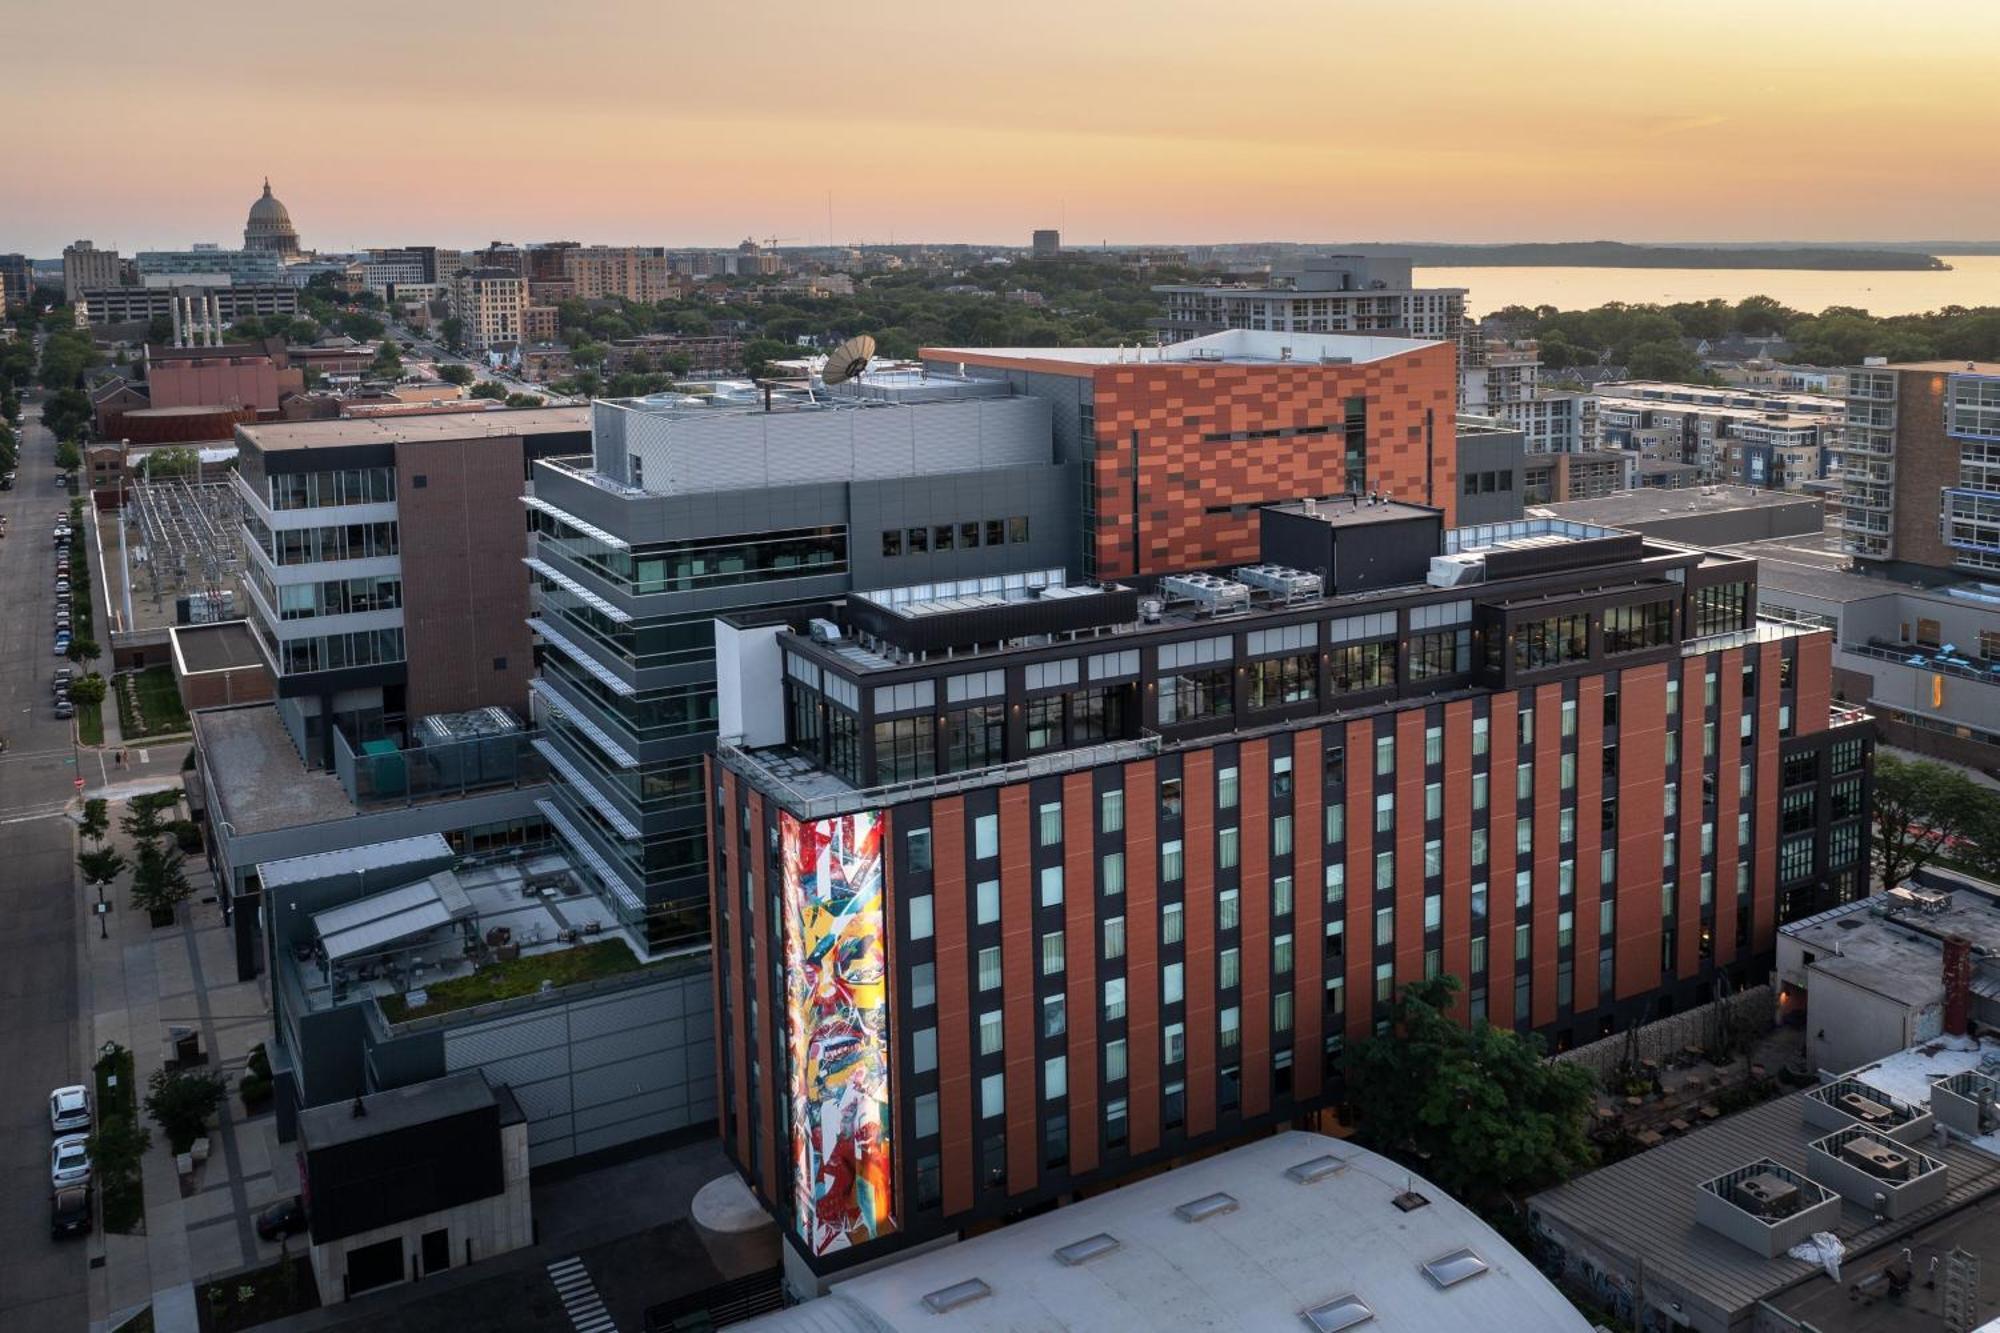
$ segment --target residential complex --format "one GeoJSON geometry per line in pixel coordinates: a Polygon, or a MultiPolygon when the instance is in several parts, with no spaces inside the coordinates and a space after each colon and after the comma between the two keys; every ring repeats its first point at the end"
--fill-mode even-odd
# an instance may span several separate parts
{"type": "Polygon", "coordinates": [[[1840,446],[1843,479],[1842,520],[1847,550],[1873,567],[1894,571],[1928,570],[1931,581],[1948,572],[1979,577],[2000,574],[2000,363],[1934,361],[1869,365],[1849,369],[1847,426],[1840,446]]]}
{"type": "Polygon", "coordinates": [[[1163,285],[1153,288],[1165,298],[1166,310],[1159,326],[1169,339],[1177,340],[1235,329],[1289,333],[1380,333],[1458,343],[1465,326],[1464,289],[1415,287],[1410,260],[1342,255],[1310,256],[1289,285],[1163,285]]]}
{"type": "Polygon", "coordinates": [[[573,285],[573,296],[587,300],[614,298],[649,303],[675,299],[680,289],[671,276],[666,250],[659,247],[576,246],[565,249],[561,255],[561,275],[573,285]]]}
{"type": "Polygon", "coordinates": [[[518,342],[522,336],[524,311],[527,305],[525,282],[515,272],[492,267],[478,267],[461,270],[451,278],[451,310],[464,323],[464,341],[469,348],[482,352],[498,345],[518,342]]]}
{"type": "Polygon", "coordinates": [[[1058,567],[1008,578],[879,586],[814,613],[726,617],[716,633],[725,734],[713,761],[711,866],[724,1145],[785,1229],[793,1260],[819,1272],[998,1220],[1336,1105],[1343,1044],[1378,1029],[1397,985],[1444,972],[1463,979],[1458,1014],[1545,1035],[1557,1049],[1691,1007],[1769,972],[1777,925],[1867,891],[1869,726],[1861,713],[1832,706],[1828,631],[1758,618],[1756,562],[1547,518],[1453,530],[1439,507],[1344,497],[1261,507],[1254,554],[1237,566],[1073,584],[1058,567]]]}
{"type": "Polygon", "coordinates": [[[1599,432],[1606,444],[1657,460],[1694,465],[1705,482],[1722,482],[1797,491],[1825,475],[1846,414],[1841,400],[1827,396],[1735,386],[1722,387],[1634,381],[1600,385],[1595,391],[1599,432]]]}
{"type": "Polygon", "coordinates": [[[1586,453],[1598,448],[1597,401],[1589,394],[1543,388],[1540,382],[1540,352],[1533,342],[1512,343],[1486,338],[1469,327],[1462,341],[1461,412],[1493,418],[1522,433],[1528,454],[1586,453]]]}

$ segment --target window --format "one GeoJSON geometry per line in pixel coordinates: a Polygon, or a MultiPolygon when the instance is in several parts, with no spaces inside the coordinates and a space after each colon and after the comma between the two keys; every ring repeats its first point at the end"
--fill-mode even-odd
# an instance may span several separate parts
{"type": "Polygon", "coordinates": [[[1177,819],[1181,817],[1183,809],[1183,784],[1180,778],[1163,779],[1159,785],[1159,794],[1162,818],[1177,819]]]}
{"type": "MultiPolygon", "coordinates": [[[[1516,671],[1537,670],[1588,660],[1588,614],[1577,613],[1556,616],[1520,623],[1514,634],[1514,664],[1516,671]]],[[[1522,710],[1523,728],[1527,729],[1532,710],[1522,710]]]]}
{"type": "Polygon", "coordinates": [[[1434,821],[1442,817],[1442,787],[1440,783],[1430,783],[1425,785],[1424,802],[1424,816],[1427,821],[1434,821]]]}
{"type": "Polygon", "coordinates": [[[913,964],[911,971],[911,1008],[925,1008],[935,1003],[936,994],[935,985],[935,965],[929,962],[913,964]]]}
{"type": "Polygon", "coordinates": [[[1490,738],[1490,718],[1478,717],[1473,720],[1472,729],[1472,752],[1475,757],[1485,755],[1489,752],[1490,738]]]}
{"type": "Polygon", "coordinates": [[[934,1092],[919,1094],[915,1099],[915,1137],[919,1139],[934,1137],[939,1133],[939,1095],[934,1092]]]}
{"type": "Polygon", "coordinates": [[[1576,735],[1577,727],[1577,703],[1573,700],[1565,700],[1561,706],[1561,736],[1566,737],[1572,737],[1576,735]]]}
{"type": "Polygon", "coordinates": [[[1105,919],[1103,930],[1103,949],[1105,960],[1121,959],[1125,952],[1125,921],[1122,915],[1105,919]]]}
{"type": "Polygon", "coordinates": [[[1219,769],[1217,777],[1217,808],[1232,808],[1237,805],[1239,792],[1239,771],[1235,766],[1219,769]]]}
{"type": "Polygon", "coordinates": [[[1045,997],[1042,1003],[1043,1014],[1042,1035],[1045,1039],[1063,1035],[1066,1030],[1066,996],[1058,994],[1045,997]]]}
{"type": "Polygon", "coordinates": [[[937,1069],[937,1035],[935,1027],[926,1027],[913,1031],[912,1036],[912,1071],[916,1073],[928,1072],[937,1069]]]}
{"type": "Polygon", "coordinates": [[[1232,1005],[1219,1010],[1219,1045],[1222,1052],[1234,1051],[1240,1044],[1240,1008],[1232,1005]]]}
{"type": "Polygon", "coordinates": [[[1104,792],[1100,798],[1100,830],[1107,833],[1122,831],[1124,823],[1124,793],[1120,790],[1104,792]]]}
{"type": "Polygon", "coordinates": [[[1273,876],[1271,913],[1275,918],[1292,914],[1294,903],[1294,880],[1292,875],[1273,876]]]}
{"type": "Polygon", "coordinates": [[[1039,841],[1041,846],[1046,847],[1061,845],[1062,837],[1062,807],[1060,801],[1042,804],[1039,808],[1039,841]]]}
{"type": "Polygon", "coordinates": [[[1565,911],[1558,914],[1558,927],[1557,944],[1559,948],[1567,948],[1572,946],[1574,942],[1574,911],[1565,911]]]}
{"type": "Polygon", "coordinates": [[[1233,826],[1218,830],[1218,852],[1217,865],[1220,870],[1236,867],[1239,863],[1240,855],[1240,831],[1233,826]]]}
{"type": "Polygon", "coordinates": [[[991,1010],[981,1014],[979,1021],[979,1054],[984,1055],[992,1055],[1000,1053],[1003,1049],[1004,1023],[1002,1010],[991,1010]]]}
{"type": "Polygon", "coordinates": [[[1162,905],[1162,921],[1161,944],[1168,945],[1180,943],[1184,937],[1184,908],[1182,903],[1174,902],[1162,905]]]}
{"type": "Polygon", "coordinates": [[[1183,1023],[1173,1022],[1164,1025],[1162,1029],[1163,1063],[1167,1065],[1178,1064],[1185,1060],[1185,1028],[1183,1023]]]}
{"type": "Polygon", "coordinates": [[[977,954],[978,988],[981,992],[998,988],[1002,983],[1002,955],[1000,947],[994,946],[980,949],[977,954]]]}
{"type": "Polygon", "coordinates": [[[1490,785],[1489,774],[1482,772],[1477,772],[1472,775],[1472,809],[1477,810],[1486,810],[1490,803],[1490,785]]]}
{"type": "Polygon", "coordinates": [[[983,859],[995,857],[998,853],[998,816],[989,814],[976,817],[974,824],[974,856],[983,859]]]}
{"type": "Polygon", "coordinates": [[[1218,930],[1232,930],[1238,928],[1240,913],[1240,894],[1236,888],[1222,890],[1218,895],[1218,930]]]}
{"type": "Polygon", "coordinates": [[[1376,832],[1387,832],[1393,830],[1395,823],[1395,797],[1393,793],[1381,793],[1375,797],[1375,814],[1374,827],[1376,832]]]}
{"type": "Polygon", "coordinates": [[[1125,856],[1123,852],[1106,853],[1100,863],[1100,869],[1103,894],[1108,897],[1119,896],[1124,892],[1125,882],[1125,856]]]}
{"type": "Polygon", "coordinates": [[[1339,843],[1344,837],[1346,808],[1344,802],[1334,800],[1325,806],[1324,821],[1325,841],[1329,844],[1339,843]]]}
{"type": "Polygon", "coordinates": [[[1170,1005],[1180,1003],[1184,1000],[1184,965],[1178,962],[1171,962],[1162,967],[1162,1005],[1170,1005]]]}
{"type": "Polygon", "coordinates": [[[1427,877],[1435,877],[1443,874],[1442,857],[1442,848],[1443,844],[1441,839],[1429,839],[1424,845],[1424,872],[1427,877]]]}
{"type": "Polygon", "coordinates": [[[1375,858],[1375,888],[1379,891],[1391,890],[1394,885],[1395,872],[1393,851],[1378,852],[1375,858]]]}
{"type": "Polygon", "coordinates": [[[906,904],[909,938],[914,941],[931,938],[933,933],[933,897],[929,893],[911,897],[906,904]]]}
{"type": "Polygon", "coordinates": [[[932,869],[932,848],[931,831],[927,829],[910,830],[906,835],[907,857],[909,868],[913,873],[927,872],[932,869]]]}
{"type": "Polygon", "coordinates": [[[1394,907],[1376,909],[1374,923],[1374,942],[1378,947],[1392,945],[1394,941],[1394,907]]]}
{"type": "Polygon", "coordinates": [[[1345,889],[1345,861],[1337,861],[1326,865],[1324,872],[1324,902],[1331,906],[1338,906],[1344,903],[1345,889]]]}
{"type": "MultiPolygon", "coordinates": [[[[1128,1048],[1126,1039],[1118,1038],[1107,1042],[1105,1048],[1105,1078],[1107,1082],[1119,1082],[1128,1075],[1128,1048]]],[[[1118,1108],[1118,1118],[1122,1119],[1123,1099],[1109,1104],[1118,1108]]],[[[1107,1122],[1112,1118],[1111,1111],[1107,1108],[1107,1122]]]]}
{"type": "Polygon", "coordinates": [[[1517,925],[1514,932],[1515,940],[1514,957],[1517,962],[1524,961],[1529,957],[1531,946],[1531,929],[1528,924],[1517,925]]]}
{"type": "Polygon", "coordinates": [[[1126,984],[1124,978],[1112,978],[1105,981],[1103,985],[1103,1018],[1107,1023],[1123,1019],[1126,1014],[1126,984]]]}
{"type": "Polygon", "coordinates": [[[1395,765],[1395,740],[1393,736],[1386,736],[1375,739],[1375,771],[1378,776],[1393,774],[1395,765]]]}
{"type": "Polygon", "coordinates": [[[1294,1027],[1294,995],[1287,989],[1273,994],[1272,1009],[1273,1030],[1280,1033],[1289,1033],[1294,1027]]]}
{"type": "Polygon", "coordinates": [[[1281,934],[1274,937],[1273,944],[1273,972],[1279,974],[1290,973],[1293,967],[1293,936],[1289,934],[1281,934]]]}
{"type": "Polygon", "coordinates": [[[1287,856],[1293,851],[1293,824],[1291,814],[1275,816],[1272,825],[1272,844],[1271,851],[1273,856],[1287,856]]]}
{"type": "MultiPolygon", "coordinates": [[[[1126,1098],[1117,1098],[1107,1102],[1104,1117],[1105,1142],[1107,1150],[1121,1150],[1127,1142],[1129,1135],[1126,1098]]],[[[1120,1064],[1122,1069],[1123,1061],[1121,1057],[1120,1064]]]]}
{"type": "Polygon", "coordinates": [[[981,1081],[981,1118],[996,1118],[1005,1113],[1005,1087],[1004,1074],[995,1073],[984,1076],[981,1081]]]}
{"type": "Polygon", "coordinates": [[[983,925],[995,922],[1000,918],[1000,885],[998,880],[985,880],[977,883],[975,887],[975,923],[983,925]]]}
{"type": "Polygon", "coordinates": [[[1043,975],[1054,975],[1063,972],[1065,964],[1064,943],[1064,933],[1060,930],[1044,933],[1041,938],[1042,947],[1041,954],[1043,975]]]}
{"type": "Polygon", "coordinates": [[[1533,793],[1533,775],[1534,769],[1532,763],[1517,764],[1516,783],[1516,795],[1518,799],[1526,800],[1531,798],[1533,793]]]}
{"type": "Polygon", "coordinates": [[[1607,608],[1603,614],[1603,638],[1605,654],[1619,654],[1666,645],[1673,642],[1672,603],[1669,599],[1639,604],[1607,608]]]}
{"type": "Polygon", "coordinates": [[[1218,955],[1218,987],[1224,989],[1233,988],[1240,984],[1240,949],[1233,947],[1222,950],[1218,955]]]}
{"type": "Polygon", "coordinates": [[[1062,905],[1063,899],[1063,866],[1044,867],[1040,872],[1040,905],[1045,908],[1062,905]]]}

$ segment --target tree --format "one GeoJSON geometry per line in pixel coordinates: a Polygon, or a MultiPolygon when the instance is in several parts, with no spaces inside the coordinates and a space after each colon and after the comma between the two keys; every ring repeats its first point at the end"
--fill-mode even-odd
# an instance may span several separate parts
{"type": "Polygon", "coordinates": [[[440,331],[447,347],[455,352],[463,349],[464,321],[460,316],[452,315],[443,319],[440,324],[440,331]]]}
{"type": "Polygon", "coordinates": [[[198,477],[200,468],[200,457],[195,449],[183,447],[174,447],[154,450],[146,455],[142,466],[144,475],[149,479],[159,479],[179,477],[194,479],[198,477]]]}
{"type": "Polygon", "coordinates": [[[54,457],[55,464],[60,471],[73,473],[83,465],[81,453],[76,443],[68,439],[63,439],[57,446],[54,457]]]}
{"type": "Polygon", "coordinates": [[[149,320],[146,341],[151,344],[162,345],[171,343],[173,336],[173,326],[171,318],[165,315],[155,315],[149,320]]]}
{"type": "Polygon", "coordinates": [[[90,798],[85,802],[79,828],[83,836],[94,842],[101,842],[109,831],[108,802],[105,798],[90,798]]]}
{"type": "Polygon", "coordinates": [[[94,661],[101,657],[101,646],[93,639],[80,637],[72,640],[67,654],[71,660],[80,663],[94,661]]]}
{"type": "Polygon", "coordinates": [[[361,311],[349,311],[339,315],[336,322],[343,333],[357,341],[370,342],[381,339],[387,328],[381,319],[361,311]]]}
{"type": "Polygon", "coordinates": [[[1873,790],[1874,848],[1881,886],[1886,890],[1903,884],[1957,842],[1976,833],[1993,799],[1959,769],[1923,760],[1905,760],[1880,752],[1875,757],[1873,790]]]}
{"type": "Polygon", "coordinates": [[[767,338],[755,338],[746,344],[742,353],[742,361],[746,372],[754,378],[763,375],[769,361],[788,358],[799,350],[790,345],[767,338]]]}
{"type": "Polygon", "coordinates": [[[1625,358],[1631,377],[1645,380],[1688,381],[1700,378],[1702,371],[1701,363],[1695,353],[1677,340],[1659,340],[1633,345],[1625,358]]]}
{"type": "Polygon", "coordinates": [[[166,813],[178,806],[178,796],[172,792],[143,793],[132,798],[121,821],[121,827],[128,837],[143,845],[156,840],[166,832],[166,813]]]}
{"type": "Polygon", "coordinates": [[[476,377],[472,368],[459,364],[447,364],[439,367],[437,372],[440,379],[447,383],[463,386],[472,384],[476,377]]]}
{"type": "Polygon", "coordinates": [[[126,1115],[109,1113],[101,1107],[99,1117],[91,1136],[89,1152],[93,1172],[99,1180],[122,1183],[137,1177],[141,1169],[143,1155],[150,1145],[150,1133],[126,1115]]]}
{"type": "Polygon", "coordinates": [[[81,391],[71,387],[54,393],[45,400],[42,415],[43,423],[61,442],[71,442],[82,439],[92,422],[93,415],[89,398],[81,391]]]}
{"type": "Polygon", "coordinates": [[[469,397],[504,402],[508,392],[501,384],[491,381],[482,381],[473,385],[469,391],[469,397]]]}
{"type": "Polygon", "coordinates": [[[147,1113],[165,1132],[175,1153],[185,1152],[195,1139],[201,1137],[207,1124],[226,1094],[226,1083],[219,1073],[204,1069],[170,1071],[160,1068],[149,1079],[149,1092],[143,1102],[147,1113]]]}
{"type": "Polygon", "coordinates": [[[1446,976],[1406,985],[1391,1005],[1388,1032],[1354,1044],[1346,1059],[1348,1099],[1357,1116],[1359,1134],[1369,1145],[1414,1165],[1448,1191],[1473,1203],[1492,1202],[1570,1175],[1594,1161],[1585,1122],[1594,1097],[1592,1076],[1581,1066],[1544,1060],[1539,1040],[1479,1021],[1463,1027],[1447,1013],[1459,983],[1446,976]]]}
{"type": "Polygon", "coordinates": [[[134,908],[146,911],[157,920],[170,917],[180,903],[190,897],[194,889],[186,877],[184,856],[177,851],[165,848],[156,839],[139,844],[133,871],[131,889],[134,908]]]}
{"type": "Polygon", "coordinates": [[[107,683],[101,674],[91,673],[74,682],[71,688],[71,696],[77,703],[88,706],[101,704],[106,696],[108,688],[107,683]]]}
{"type": "Polygon", "coordinates": [[[77,858],[79,870],[86,884],[93,887],[109,887],[130,867],[130,861],[114,848],[97,846],[78,854],[77,858]]]}

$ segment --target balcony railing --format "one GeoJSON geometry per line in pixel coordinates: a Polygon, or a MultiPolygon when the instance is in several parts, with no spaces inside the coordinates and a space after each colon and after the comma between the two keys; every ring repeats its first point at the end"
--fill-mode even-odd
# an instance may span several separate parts
{"type": "Polygon", "coordinates": [[[1760,614],[1757,623],[1752,627],[1689,639],[1682,642],[1683,657],[1690,657],[1731,648],[1771,642],[1818,633],[1828,633],[1827,627],[1813,623],[1760,614]]]}
{"type": "Polygon", "coordinates": [[[2000,686],[2000,663],[1960,656],[1942,657],[1939,650],[1919,648],[1908,644],[1895,645],[1877,639],[1864,643],[1842,642],[1839,646],[1841,651],[1907,666],[1919,670],[2000,686]]]}
{"type": "Polygon", "coordinates": [[[335,773],[357,808],[413,804],[434,799],[454,797],[475,791],[543,785],[548,781],[547,764],[532,744],[538,733],[526,731],[470,739],[444,744],[356,752],[342,730],[334,729],[335,773]]]}

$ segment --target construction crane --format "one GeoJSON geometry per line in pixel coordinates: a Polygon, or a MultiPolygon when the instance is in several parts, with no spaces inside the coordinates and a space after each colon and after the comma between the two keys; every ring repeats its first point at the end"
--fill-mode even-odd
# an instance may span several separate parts
{"type": "Polygon", "coordinates": [[[799,237],[782,237],[773,235],[761,239],[761,243],[765,249],[773,249],[781,243],[804,239],[799,237]]]}

